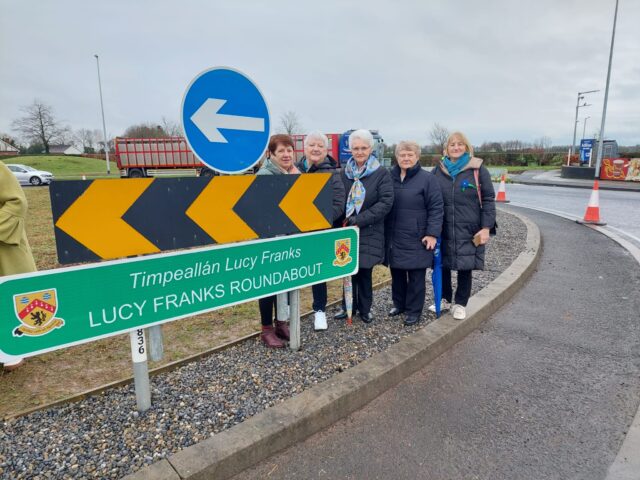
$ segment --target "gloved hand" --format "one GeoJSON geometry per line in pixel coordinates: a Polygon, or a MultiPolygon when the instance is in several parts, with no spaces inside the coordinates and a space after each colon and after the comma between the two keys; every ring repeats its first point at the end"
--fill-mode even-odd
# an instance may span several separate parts
{"type": "Polygon", "coordinates": [[[347,226],[356,226],[356,220],[355,216],[351,216],[346,219],[345,224],[347,226]]]}

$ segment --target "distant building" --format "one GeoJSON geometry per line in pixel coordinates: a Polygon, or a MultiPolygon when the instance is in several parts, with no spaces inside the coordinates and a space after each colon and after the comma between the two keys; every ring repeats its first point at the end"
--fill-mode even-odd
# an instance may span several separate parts
{"type": "Polygon", "coordinates": [[[52,154],[77,155],[81,155],[83,152],[73,145],[50,145],[49,149],[49,153],[52,154]]]}
{"type": "Polygon", "coordinates": [[[0,140],[0,155],[17,155],[20,153],[18,148],[17,148],[1,139],[0,140]]]}
{"type": "MultiPolygon", "coordinates": [[[[618,144],[616,140],[606,140],[606,138],[603,142],[603,154],[602,158],[619,158],[619,149],[618,144]]],[[[599,144],[598,140],[595,140],[594,147],[592,153],[592,158],[597,158],[597,152],[599,144]]]]}

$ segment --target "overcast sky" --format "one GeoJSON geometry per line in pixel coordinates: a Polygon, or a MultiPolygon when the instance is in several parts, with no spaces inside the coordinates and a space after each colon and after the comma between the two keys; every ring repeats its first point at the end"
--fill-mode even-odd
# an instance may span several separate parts
{"type": "MultiPolygon", "coordinates": [[[[474,144],[513,139],[531,141],[546,135],[556,144],[571,143],[577,91],[602,89],[586,98],[592,106],[579,109],[578,139],[582,133],[582,119],[588,115],[587,136],[600,129],[615,0],[474,0],[368,1],[188,0],[174,1],[0,0],[0,132],[13,133],[10,122],[20,115],[20,108],[38,98],[51,105],[58,117],[73,128],[101,128],[95,53],[99,54],[108,134],[115,136],[134,123],[159,122],[163,116],[178,122],[183,91],[200,71],[219,65],[234,67],[251,77],[266,97],[274,127],[284,111],[296,111],[305,130],[320,129],[328,133],[355,128],[378,128],[388,144],[407,138],[430,144],[428,133],[434,122],[466,132],[474,144]]],[[[640,143],[640,0],[620,0],[605,135],[626,146],[640,143]]]]}

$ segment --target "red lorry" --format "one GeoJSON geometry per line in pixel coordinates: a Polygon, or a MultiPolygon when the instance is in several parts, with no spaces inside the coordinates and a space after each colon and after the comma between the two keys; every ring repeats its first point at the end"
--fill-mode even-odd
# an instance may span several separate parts
{"type": "Polygon", "coordinates": [[[117,137],[115,143],[115,155],[117,164],[121,177],[138,178],[167,174],[187,174],[203,176],[211,176],[215,175],[214,171],[205,166],[193,153],[183,137],[151,138],[131,138],[117,137]]]}
{"type": "MultiPolygon", "coordinates": [[[[117,164],[121,177],[139,178],[164,174],[179,175],[196,175],[208,177],[218,174],[203,164],[196,158],[183,137],[151,138],[133,138],[117,137],[115,143],[115,155],[117,164]]],[[[343,166],[350,157],[351,153],[348,147],[348,138],[353,129],[341,134],[335,133],[327,134],[329,141],[328,153],[343,166]]],[[[384,152],[384,142],[377,130],[371,130],[375,141],[374,152],[383,165],[389,166],[390,159],[383,158],[384,152]]],[[[297,162],[304,154],[304,140],[306,135],[295,134],[291,136],[294,142],[294,149],[297,162]]],[[[255,173],[260,164],[249,170],[245,173],[255,173]]]]}

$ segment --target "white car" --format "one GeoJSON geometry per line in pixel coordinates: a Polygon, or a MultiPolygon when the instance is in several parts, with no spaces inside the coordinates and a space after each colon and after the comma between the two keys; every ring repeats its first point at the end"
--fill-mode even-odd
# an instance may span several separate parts
{"type": "Polygon", "coordinates": [[[30,184],[36,186],[44,184],[50,184],[54,177],[51,172],[37,170],[29,166],[18,164],[7,164],[7,166],[14,174],[17,178],[20,184],[26,185],[30,184]]]}

